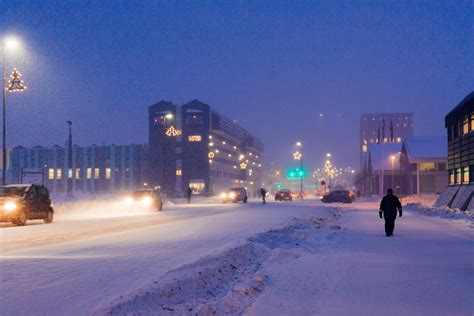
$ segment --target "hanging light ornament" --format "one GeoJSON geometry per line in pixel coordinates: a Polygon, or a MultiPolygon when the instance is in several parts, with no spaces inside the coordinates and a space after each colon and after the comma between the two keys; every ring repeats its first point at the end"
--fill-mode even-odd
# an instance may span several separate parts
{"type": "Polygon", "coordinates": [[[23,92],[27,88],[24,84],[23,80],[21,80],[21,73],[15,68],[14,68],[9,80],[9,84],[8,91],[13,92],[23,92]]]}

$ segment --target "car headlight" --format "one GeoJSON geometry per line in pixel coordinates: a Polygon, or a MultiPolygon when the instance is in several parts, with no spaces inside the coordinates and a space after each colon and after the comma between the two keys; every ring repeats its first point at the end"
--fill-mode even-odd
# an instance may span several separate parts
{"type": "Polygon", "coordinates": [[[232,192],[230,193],[229,194],[229,198],[234,199],[236,196],[237,195],[233,192],[232,192]]]}
{"type": "Polygon", "coordinates": [[[17,207],[16,203],[12,202],[8,202],[4,204],[4,210],[8,212],[10,212],[14,211],[17,207]]]}
{"type": "Polygon", "coordinates": [[[152,204],[152,200],[151,197],[146,197],[142,199],[142,203],[147,204],[145,205],[150,205],[152,204]]]}
{"type": "Polygon", "coordinates": [[[223,199],[225,199],[227,196],[225,192],[224,192],[222,193],[221,193],[220,197],[223,199]]]}

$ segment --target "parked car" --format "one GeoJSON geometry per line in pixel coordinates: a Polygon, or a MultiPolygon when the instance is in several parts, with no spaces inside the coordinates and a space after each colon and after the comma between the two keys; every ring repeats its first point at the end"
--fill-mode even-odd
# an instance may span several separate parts
{"type": "Polygon", "coordinates": [[[53,220],[54,212],[51,201],[49,190],[44,185],[30,184],[11,184],[0,187],[0,221],[5,222],[11,222],[16,225],[20,226],[24,226],[28,220],[43,219],[45,223],[51,223],[53,220]]]}
{"type": "Polygon", "coordinates": [[[242,203],[247,203],[248,199],[247,191],[244,187],[240,187],[238,188],[232,188],[226,191],[221,194],[221,198],[223,203],[229,202],[236,203],[240,201],[244,202],[242,203]]]}
{"type": "Polygon", "coordinates": [[[352,203],[353,201],[352,197],[350,192],[346,190],[335,190],[337,191],[333,191],[328,194],[323,196],[322,201],[322,202],[327,203],[337,202],[348,203],[352,203]]]}
{"type": "Polygon", "coordinates": [[[292,198],[297,199],[306,198],[307,196],[307,192],[303,191],[303,192],[296,191],[292,191],[291,194],[292,198]]]}
{"type": "Polygon", "coordinates": [[[275,201],[292,201],[293,197],[292,198],[291,191],[288,189],[283,189],[279,191],[275,194],[275,201]]]}
{"type": "Polygon", "coordinates": [[[137,190],[132,193],[127,199],[127,203],[136,207],[140,207],[146,210],[161,211],[163,210],[163,202],[159,192],[155,190],[151,189],[140,189],[142,190],[137,190]]]}

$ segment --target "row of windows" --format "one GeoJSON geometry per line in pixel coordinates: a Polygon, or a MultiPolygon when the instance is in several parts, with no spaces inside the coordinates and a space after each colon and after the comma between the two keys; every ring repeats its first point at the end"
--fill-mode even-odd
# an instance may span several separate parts
{"type": "Polygon", "coordinates": [[[467,166],[462,168],[458,168],[454,170],[451,170],[449,174],[449,184],[453,185],[454,184],[466,184],[474,182],[474,165],[470,165],[472,166],[467,166]]]}
{"type": "MultiPolygon", "coordinates": [[[[110,179],[112,170],[111,168],[106,168],[102,170],[99,168],[86,168],[86,179],[100,179],[102,175],[106,179],[110,179]]],[[[61,180],[63,177],[63,172],[62,168],[48,168],[48,180],[61,180]]],[[[69,168],[67,177],[70,179],[72,178],[77,179],[81,179],[81,169],[77,168],[74,170],[69,168]],[[74,177],[72,176],[74,172],[74,177]]],[[[127,168],[125,170],[127,173],[131,170],[127,168]]],[[[114,171],[119,172],[119,168],[114,171]]]]}
{"type": "Polygon", "coordinates": [[[462,119],[462,121],[458,122],[455,123],[455,124],[448,127],[448,140],[456,139],[457,138],[461,135],[466,135],[472,132],[474,132],[474,114],[470,114],[462,119]]]}
{"type": "MultiPolygon", "coordinates": [[[[204,123],[204,115],[201,113],[188,113],[185,117],[185,124],[188,126],[202,126],[204,123]]],[[[167,118],[167,114],[160,114],[153,117],[153,121],[154,125],[161,126],[171,126],[173,118],[167,118]]]]}

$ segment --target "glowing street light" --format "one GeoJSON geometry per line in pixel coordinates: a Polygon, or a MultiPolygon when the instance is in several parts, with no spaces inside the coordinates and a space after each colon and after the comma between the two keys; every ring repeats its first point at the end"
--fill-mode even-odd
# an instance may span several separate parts
{"type": "MultiPolygon", "coordinates": [[[[167,130],[166,125],[166,120],[167,120],[171,121],[173,118],[173,114],[169,112],[163,115],[163,128],[165,136],[172,137],[180,135],[180,131],[176,130],[173,126],[170,126],[167,130]]],[[[165,138],[167,137],[163,137],[163,187],[163,195],[165,202],[167,197],[166,184],[166,153],[165,138]]]]}
{"type": "MultiPolygon", "coordinates": [[[[296,160],[300,160],[300,167],[302,171],[303,169],[303,154],[302,152],[303,146],[302,142],[298,141],[296,142],[296,146],[300,148],[301,152],[298,149],[297,151],[293,153],[293,159],[296,160]]],[[[300,179],[300,197],[303,198],[303,177],[301,174],[300,179]]]]}
{"type": "Polygon", "coordinates": [[[393,190],[394,187],[394,166],[396,157],[395,155],[391,155],[390,157],[392,169],[391,180],[391,186],[393,190]]]}
{"type": "Polygon", "coordinates": [[[7,51],[15,49],[18,45],[18,40],[14,37],[11,36],[6,38],[2,42],[2,48],[3,70],[3,129],[2,138],[3,142],[2,155],[3,160],[2,163],[2,182],[5,186],[6,182],[7,155],[6,142],[6,95],[7,91],[14,92],[22,92],[25,88],[22,81],[20,79],[21,75],[15,68],[10,80],[7,81],[6,75],[7,55],[7,51]],[[6,86],[9,85],[11,89],[6,86]]]}

